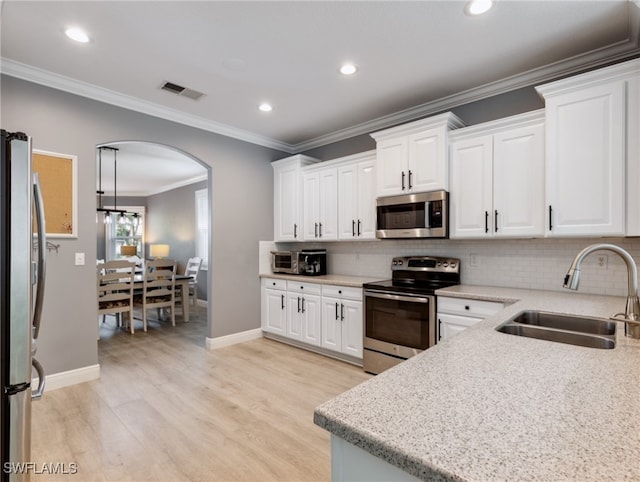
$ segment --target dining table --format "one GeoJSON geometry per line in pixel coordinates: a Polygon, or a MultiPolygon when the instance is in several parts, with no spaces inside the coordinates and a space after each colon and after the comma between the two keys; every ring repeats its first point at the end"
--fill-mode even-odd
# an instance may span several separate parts
{"type": "MultiPolygon", "coordinates": [[[[189,283],[192,279],[192,277],[187,275],[182,275],[176,274],[175,279],[175,283],[176,287],[180,287],[181,291],[181,299],[183,318],[184,322],[189,322],[189,283]]],[[[136,274],[134,277],[134,290],[141,290],[144,282],[144,276],[141,274],[136,274]]]]}

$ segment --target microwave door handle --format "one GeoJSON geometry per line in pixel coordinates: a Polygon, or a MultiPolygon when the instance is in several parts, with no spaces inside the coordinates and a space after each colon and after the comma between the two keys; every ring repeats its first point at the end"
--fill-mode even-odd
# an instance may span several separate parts
{"type": "Polygon", "coordinates": [[[430,221],[431,219],[430,214],[431,216],[430,202],[426,200],[425,205],[425,228],[430,229],[431,227],[430,221]]]}

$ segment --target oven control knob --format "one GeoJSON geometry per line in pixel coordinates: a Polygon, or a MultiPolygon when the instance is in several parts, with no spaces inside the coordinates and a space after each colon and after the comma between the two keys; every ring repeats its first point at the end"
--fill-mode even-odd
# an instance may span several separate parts
{"type": "Polygon", "coordinates": [[[457,267],[456,266],[456,264],[457,263],[454,262],[450,263],[450,267],[453,268],[457,267]]]}
{"type": "Polygon", "coordinates": [[[445,268],[449,266],[450,265],[446,262],[444,262],[443,264],[443,268],[444,266],[445,268]]]}

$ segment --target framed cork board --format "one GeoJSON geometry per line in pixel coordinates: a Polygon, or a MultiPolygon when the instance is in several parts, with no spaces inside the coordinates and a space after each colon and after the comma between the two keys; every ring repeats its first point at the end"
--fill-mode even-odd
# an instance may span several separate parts
{"type": "Polygon", "coordinates": [[[47,237],[58,238],[77,238],[77,156],[33,149],[32,154],[32,170],[39,174],[44,206],[46,230],[47,237]]]}

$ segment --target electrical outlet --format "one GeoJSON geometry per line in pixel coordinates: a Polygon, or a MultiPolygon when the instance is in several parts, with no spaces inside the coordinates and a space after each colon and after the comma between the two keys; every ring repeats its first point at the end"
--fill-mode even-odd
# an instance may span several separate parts
{"type": "Polygon", "coordinates": [[[472,254],[474,253],[470,254],[470,266],[473,267],[478,267],[480,263],[479,262],[479,258],[477,254],[472,254]]]}
{"type": "Polygon", "coordinates": [[[597,258],[597,266],[601,268],[607,269],[608,265],[608,256],[606,255],[598,255],[597,258]]]}

